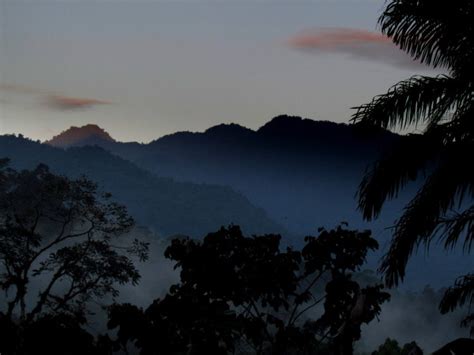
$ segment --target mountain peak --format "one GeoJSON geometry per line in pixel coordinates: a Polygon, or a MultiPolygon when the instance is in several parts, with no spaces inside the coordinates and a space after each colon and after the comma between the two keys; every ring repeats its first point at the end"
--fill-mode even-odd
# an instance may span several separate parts
{"type": "Polygon", "coordinates": [[[258,133],[270,136],[289,136],[287,135],[303,136],[312,135],[325,132],[335,129],[342,126],[346,126],[348,125],[325,121],[315,121],[311,119],[302,118],[298,116],[281,115],[274,118],[258,129],[258,133]]]}
{"type": "Polygon", "coordinates": [[[45,142],[50,145],[63,148],[73,146],[94,145],[103,142],[115,142],[115,140],[102,128],[95,124],[89,124],[79,127],[73,126],[68,129],[53,137],[52,139],[45,142]]]}
{"type": "Polygon", "coordinates": [[[221,124],[208,128],[205,132],[206,134],[211,135],[234,136],[239,136],[240,134],[244,134],[253,133],[253,131],[247,128],[240,125],[233,123],[229,123],[231,124],[221,124]]]}

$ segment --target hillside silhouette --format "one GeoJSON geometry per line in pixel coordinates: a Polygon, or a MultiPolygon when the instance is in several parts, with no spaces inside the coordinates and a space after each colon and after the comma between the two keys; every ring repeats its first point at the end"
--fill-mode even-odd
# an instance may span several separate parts
{"type": "Polygon", "coordinates": [[[332,226],[343,220],[348,220],[352,223],[361,221],[353,197],[366,166],[401,137],[384,130],[367,132],[355,126],[324,121],[317,121],[290,116],[278,116],[256,131],[234,124],[223,124],[209,128],[203,133],[180,132],[162,137],[148,144],[122,143],[92,135],[77,141],[74,127],[46,143],[60,147],[97,145],[158,175],[188,182],[226,185],[242,193],[253,203],[264,208],[273,219],[295,233],[303,234],[312,233],[319,225],[332,226]],[[329,199],[334,202],[322,209],[318,208],[319,203],[329,199]]]}
{"type": "Polygon", "coordinates": [[[112,193],[120,203],[125,204],[138,223],[150,227],[160,235],[185,234],[194,236],[230,223],[240,224],[250,233],[262,233],[266,231],[285,231],[282,227],[272,221],[263,210],[252,205],[247,198],[228,187],[174,181],[170,178],[159,177],[136,166],[132,163],[112,154],[97,146],[77,147],[66,150],[56,148],[26,139],[13,136],[0,136],[0,150],[8,153],[12,166],[21,169],[31,169],[41,162],[48,165],[53,172],[63,174],[70,177],[77,177],[84,175],[98,183],[101,188],[112,193]]]}
{"type": "Polygon", "coordinates": [[[63,147],[63,148],[72,146],[99,145],[103,142],[116,142],[105,130],[94,124],[89,124],[81,127],[77,127],[73,126],[69,128],[69,129],[54,137],[50,140],[45,142],[53,146],[63,147]]]}
{"type": "MultiPolygon", "coordinates": [[[[308,119],[286,115],[276,117],[256,131],[234,124],[223,124],[212,127],[201,133],[181,132],[165,136],[147,144],[132,142],[125,143],[94,137],[94,144],[140,167],[142,171],[188,184],[208,184],[226,186],[244,195],[250,203],[263,209],[274,223],[286,230],[285,239],[291,244],[296,245],[302,241],[302,236],[311,235],[320,225],[330,229],[344,220],[357,228],[371,228],[381,245],[381,253],[390,240],[389,228],[400,214],[409,195],[418,189],[417,183],[408,186],[397,201],[387,204],[380,219],[370,224],[366,223],[357,209],[356,192],[367,167],[398,143],[406,138],[383,129],[308,119]]],[[[455,252],[448,261],[443,250],[434,248],[430,256],[431,264],[427,266],[423,255],[415,257],[409,270],[411,285],[417,288],[420,281],[438,286],[446,285],[457,272],[470,262],[455,252]],[[419,267],[436,269],[437,273],[427,280],[419,267]],[[440,266],[446,262],[454,266],[448,269],[440,266]]],[[[380,254],[369,256],[369,266],[376,268],[380,254]]],[[[48,143],[59,146],[58,142],[69,135],[67,131],[48,143]]],[[[90,136],[72,144],[76,146],[90,145],[90,136]]],[[[210,195],[201,201],[213,200],[210,195]]],[[[247,216],[248,211],[239,210],[247,216]]],[[[69,141],[64,147],[71,146],[69,141]]]]}

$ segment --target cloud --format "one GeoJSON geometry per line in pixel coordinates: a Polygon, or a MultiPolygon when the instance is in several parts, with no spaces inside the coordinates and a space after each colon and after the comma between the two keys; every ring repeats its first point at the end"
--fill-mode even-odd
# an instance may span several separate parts
{"type": "Polygon", "coordinates": [[[0,84],[0,90],[19,94],[37,94],[42,92],[41,90],[29,87],[23,85],[11,84],[0,84]]]}
{"type": "Polygon", "coordinates": [[[75,97],[67,96],[47,90],[14,84],[0,84],[0,90],[10,94],[7,98],[4,94],[2,98],[5,102],[26,104],[33,99],[33,105],[41,104],[42,106],[55,111],[72,111],[76,110],[89,109],[99,105],[111,104],[111,102],[93,98],[75,97]]]}
{"type": "Polygon", "coordinates": [[[98,105],[109,104],[111,103],[106,101],[90,98],[85,98],[71,97],[59,95],[49,95],[46,100],[46,104],[49,108],[53,109],[66,111],[71,110],[78,110],[91,108],[98,105]]]}
{"type": "Polygon", "coordinates": [[[337,28],[333,29],[328,29],[308,31],[300,34],[290,39],[289,43],[294,47],[305,49],[324,49],[335,50],[356,44],[360,45],[361,44],[375,43],[382,44],[391,43],[389,38],[381,34],[364,30],[350,29],[337,28]]]}
{"type": "Polygon", "coordinates": [[[428,69],[425,65],[415,61],[407,54],[398,48],[389,38],[382,34],[365,30],[346,28],[327,28],[304,31],[294,36],[287,41],[287,45],[297,50],[315,53],[337,53],[344,54],[356,59],[379,62],[400,68],[421,69],[428,69]]]}

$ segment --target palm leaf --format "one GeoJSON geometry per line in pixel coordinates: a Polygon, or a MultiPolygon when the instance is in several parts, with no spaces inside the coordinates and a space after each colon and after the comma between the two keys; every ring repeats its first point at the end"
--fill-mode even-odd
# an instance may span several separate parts
{"type": "Polygon", "coordinates": [[[358,195],[358,205],[363,214],[364,219],[371,220],[378,217],[385,202],[398,196],[399,191],[408,183],[416,180],[421,172],[423,172],[428,162],[436,157],[441,148],[439,143],[435,140],[421,135],[411,135],[403,137],[390,153],[377,162],[368,170],[359,186],[358,195]]]}
{"type": "Polygon", "coordinates": [[[437,123],[445,116],[448,110],[460,104],[460,101],[471,92],[466,82],[443,75],[435,77],[421,76],[416,76],[395,85],[385,94],[377,96],[369,103],[355,108],[356,111],[351,120],[354,122],[363,122],[383,128],[400,128],[404,129],[411,125],[415,125],[419,123],[437,123]]]}
{"type": "MultiPolygon", "coordinates": [[[[411,254],[422,244],[429,245],[434,236],[440,221],[451,209],[460,208],[466,196],[474,197],[474,173],[466,163],[471,157],[472,148],[461,145],[445,153],[442,161],[437,168],[430,176],[424,185],[405,209],[404,213],[397,223],[390,249],[383,259],[380,269],[385,275],[386,283],[391,286],[396,285],[404,278],[406,265],[411,254]]],[[[458,239],[453,235],[448,243],[449,233],[440,236],[448,244],[458,239]]]]}
{"type": "Polygon", "coordinates": [[[474,238],[474,205],[465,210],[461,213],[456,213],[452,216],[440,219],[436,234],[439,235],[445,242],[444,244],[446,249],[455,247],[460,237],[464,234],[464,240],[463,247],[464,251],[470,252],[474,238]]]}
{"type": "Polygon", "coordinates": [[[463,104],[457,108],[455,113],[450,121],[443,124],[443,129],[445,130],[444,139],[445,144],[460,142],[474,142],[474,92],[470,95],[471,97],[466,99],[463,104]]]}
{"type": "MultiPolygon", "coordinates": [[[[471,273],[464,276],[460,277],[456,280],[454,285],[447,289],[439,307],[440,311],[444,314],[454,310],[458,307],[462,307],[466,304],[472,306],[474,299],[474,274],[471,273]]],[[[461,324],[463,326],[468,326],[474,323],[474,314],[472,313],[464,318],[461,324]]],[[[474,334],[474,326],[471,330],[471,334],[474,334]]]]}
{"type": "Polygon", "coordinates": [[[455,6],[451,3],[428,0],[393,0],[386,8],[379,20],[382,32],[392,39],[400,48],[422,62],[435,67],[440,66],[448,67],[455,71],[469,63],[468,57],[472,58],[473,38],[473,27],[474,3],[470,0],[457,0],[455,6]]]}

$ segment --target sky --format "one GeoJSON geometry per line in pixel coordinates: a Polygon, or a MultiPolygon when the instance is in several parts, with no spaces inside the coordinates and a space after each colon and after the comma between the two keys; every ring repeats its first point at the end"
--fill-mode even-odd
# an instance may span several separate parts
{"type": "Polygon", "coordinates": [[[429,69],[414,62],[378,32],[377,21],[385,1],[365,0],[177,0],[173,1],[151,0],[0,0],[0,133],[20,133],[33,139],[46,140],[70,127],[94,123],[105,129],[117,140],[146,142],[177,131],[201,131],[220,123],[235,123],[255,129],[279,114],[297,115],[318,120],[348,122],[353,111],[351,107],[365,103],[397,82],[412,75],[430,73],[429,69]]]}

